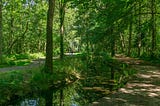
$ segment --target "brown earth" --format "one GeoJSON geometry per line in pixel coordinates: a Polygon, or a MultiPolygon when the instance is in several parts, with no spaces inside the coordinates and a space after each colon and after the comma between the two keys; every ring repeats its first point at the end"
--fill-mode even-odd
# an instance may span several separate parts
{"type": "Polygon", "coordinates": [[[137,74],[133,76],[131,80],[128,82],[124,88],[120,88],[117,92],[110,94],[88,105],[89,106],[160,106],[160,67],[157,65],[150,64],[150,63],[145,61],[131,58],[119,55],[118,54],[115,58],[120,61],[123,62],[128,63],[131,67],[132,68],[137,70],[137,74]]]}

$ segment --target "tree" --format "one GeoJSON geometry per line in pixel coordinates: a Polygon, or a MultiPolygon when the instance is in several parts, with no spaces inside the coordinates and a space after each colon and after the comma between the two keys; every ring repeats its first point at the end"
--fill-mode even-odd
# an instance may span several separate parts
{"type": "Polygon", "coordinates": [[[142,6],[141,8],[142,4],[141,2],[143,1],[140,0],[138,5],[139,11],[138,12],[139,16],[138,19],[139,17],[138,22],[138,35],[137,33],[138,39],[138,46],[137,44],[138,52],[138,58],[141,54],[141,49],[142,43],[142,39],[141,26],[141,10],[142,6]]]}
{"type": "Polygon", "coordinates": [[[64,46],[63,42],[65,41],[63,41],[64,33],[64,24],[65,12],[66,4],[66,0],[60,0],[59,3],[59,10],[60,24],[60,58],[63,59],[64,53],[64,46]]]}
{"type": "Polygon", "coordinates": [[[2,28],[3,24],[2,23],[2,0],[0,0],[0,64],[2,61],[2,46],[3,48],[2,44],[3,46],[2,41],[3,41],[2,38],[3,34],[2,36],[2,28]]]}
{"type": "Polygon", "coordinates": [[[156,12],[156,7],[155,2],[156,4],[155,0],[151,0],[151,29],[152,33],[151,31],[152,36],[151,34],[152,38],[152,41],[151,46],[152,44],[151,51],[151,57],[154,57],[155,56],[155,52],[154,54],[156,47],[156,20],[155,22],[156,18],[155,16],[156,12]]]}
{"type": "Polygon", "coordinates": [[[132,20],[133,14],[132,16],[133,13],[131,11],[131,14],[130,18],[131,18],[129,26],[129,32],[128,45],[128,51],[127,55],[130,56],[132,55],[130,55],[131,53],[131,49],[132,41],[131,43],[132,37],[132,31],[133,19],[132,20]]]}
{"type": "Polygon", "coordinates": [[[46,53],[45,68],[45,72],[50,73],[52,73],[53,69],[53,59],[52,61],[53,55],[53,36],[52,35],[53,31],[52,27],[53,29],[53,20],[54,12],[55,4],[55,0],[49,0],[49,6],[47,14],[47,21],[46,34],[47,32],[46,37],[46,53]]]}
{"type": "MultiPolygon", "coordinates": [[[[53,31],[52,27],[53,29],[53,20],[54,14],[55,4],[55,0],[49,0],[49,6],[47,14],[47,21],[46,34],[47,32],[46,37],[46,58],[45,62],[44,71],[47,73],[53,73],[53,37],[52,35],[53,31]]],[[[49,87],[46,93],[45,99],[46,101],[46,106],[52,106],[53,95],[53,91],[51,87],[49,87]]]]}

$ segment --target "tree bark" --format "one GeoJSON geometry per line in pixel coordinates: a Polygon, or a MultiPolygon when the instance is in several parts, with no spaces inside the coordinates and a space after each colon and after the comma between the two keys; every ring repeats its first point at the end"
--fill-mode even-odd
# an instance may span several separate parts
{"type": "Polygon", "coordinates": [[[111,55],[112,57],[115,56],[115,48],[116,44],[115,46],[116,42],[115,35],[113,32],[113,28],[111,28],[111,30],[110,34],[112,35],[111,40],[111,55]]]}
{"type": "Polygon", "coordinates": [[[155,56],[156,44],[156,27],[155,16],[154,12],[155,14],[155,0],[151,0],[151,31],[152,37],[152,41],[151,46],[152,44],[151,51],[151,57],[154,57],[155,56]]]}
{"type": "Polygon", "coordinates": [[[2,58],[3,53],[2,52],[3,45],[2,42],[3,41],[2,38],[3,38],[2,31],[3,33],[2,28],[3,27],[2,20],[2,0],[0,0],[0,62],[1,64],[3,59],[2,58]]]}
{"type": "Polygon", "coordinates": [[[138,21],[138,29],[139,27],[138,32],[138,46],[137,44],[138,50],[138,57],[140,57],[141,53],[141,47],[142,43],[141,30],[141,1],[139,1],[139,14],[140,14],[138,18],[139,18],[138,21]]]}
{"type": "Polygon", "coordinates": [[[124,53],[125,49],[125,41],[124,36],[121,32],[120,34],[120,38],[121,44],[121,52],[124,53]]]}
{"type": "Polygon", "coordinates": [[[132,43],[131,45],[132,35],[132,24],[133,26],[132,18],[132,12],[131,14],[131,18],[129,19],[131,19],[129,27],[129,32],[128,45],[128,54],[126,55],[130,56],[131,52],[131,47],[132,43]]]}
{"type": "Polygon", "coordinates": [[[53,30],[52,31],[53,25],[53,20],[54,12],[55,4],[55,0],[49,0],[49,6],[47,16],[47,24],[46,33],[47,31],[46,40],[46,55],[45,66],[45,70],[43,70],[47,73],[52,73],[53,69],[53,59],[52,61],[53,55],[53,38],[52,34],[53,30]]]}
{"type": "Polygon", "coordinates": [[[64,102],[63,104],[64,101],[64,98],[63,89],[61,89],[60,92],[60,106],[64,106],[64,102]]]}
{"type": "Polygon", "coordinates": [[[59,13],[60,19],[60,58],[63,59],[64,55],[64,46],[63,42],[64,42],[63,38],[64,36],[64,23],[65,11],[66,3],[61,0],[60,0],[60,4],[59,2],[60,8],[60,15],[59,13]]]}
{"type": "MultiPolygon", "coordinates": [[[[53,72],[53,59],[52,61],[53,55],[53,38],[52,34],[53,30],[52,27],[53,29],[53,20],[54,14],[55,4],[55,0],[49,0],[49,6],[47,14],[47,22],[46,33],[47,31],[46,36],[46,57],[44,69],[43,71],[46,73],[48,73],[52,74],[53,72]]],[[[53,104],[52,105],[53,97],[53,91],[51,87],[50,86],[46,92],[46,96],[45,98],[46,104],[44,105],[48,106],[52,106],[53,104]]],[[[48,83],[50,83],[49,81],[48,83]]]]}

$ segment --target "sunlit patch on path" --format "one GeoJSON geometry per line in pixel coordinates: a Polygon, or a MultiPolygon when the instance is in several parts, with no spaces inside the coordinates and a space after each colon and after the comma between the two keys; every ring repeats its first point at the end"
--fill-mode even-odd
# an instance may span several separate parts
{"type": "Polygon", "coordinates": [[[120,89],[115,93],[113,93],[94,102],[88,105],[91,106],[160,106],[160,67],[151,65],[147,63],[145,65],[145,62],[141,60],[134,59],[127,57],[117,56],[116,58],[121,61],[129,64],[133,67],[132,68],[136,69],[138,73],[135,75],[133,77],[126,85],[125,87],[120,89]]]}

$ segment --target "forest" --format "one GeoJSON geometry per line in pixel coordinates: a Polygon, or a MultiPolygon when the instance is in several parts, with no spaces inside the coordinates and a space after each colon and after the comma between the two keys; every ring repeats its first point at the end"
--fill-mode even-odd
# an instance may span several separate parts
{"type": "MultiPolygon", "coordinates": [[[[8,0],[10,1],[0,0],[0,106],[95,106],[94,102],[119,90],[127,84],[140,70],[144,70],[143,74],[151,75],[152,70],[152,77],[159,80],[157,76],[160,72],[159,68],[160,56],[160,0],[8,0]],[[154,68],[149,71],[151,65],[157,69],[153,72],[154,68]]],[[[159,91],[155,94],[160,96],[160,83],[158,80],[155,85],[159,91]]],[[[159,106],[146,104],[141,106],[159,106]]],[[[107,104],[105,106],[113,106],[115,105],[107,104]]],[[[101,104],[96,106],[103,106],[101,104]]],[[[138,104],[134,106],[139,106],[138,104]]]]}

